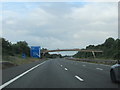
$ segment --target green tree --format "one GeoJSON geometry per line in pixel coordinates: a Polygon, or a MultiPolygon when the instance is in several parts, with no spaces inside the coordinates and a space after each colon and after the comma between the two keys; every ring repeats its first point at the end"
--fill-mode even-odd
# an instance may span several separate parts
{"type": "Polygon", "coordinates": [[[2,55],[12,55],[12,45],[10,41],[9,43],[9,41],[4,39],[3,37],[2,40],[2,55]]]}
{"type": "Polygon", "coordinates": [[[17,54],[20,54],[24,53],[28,56],[30,56],[30,49],[26,41],[21,41],[17,42],[17,43],[12,45],[13,49],[13,52],[17,54]]]}
{"type": "Polygon", "coordinates": [[[106,40],[104,44],[105,47],[108,48],[112,48],[114,46],[115,42],[114,38],[111,38],[111,37],[107,39],[106,40]]]}
{"type": "MultiPolygon", "coordinates": [[[[116,39],[116,41],[114,38],[110,37],[111,38],[106,39],[104,43],[103,44],[95,45],[97,46],[91,45],[87,46],[86,49],[98,50],[102,50],[103,51],[102,55],[101,53],[96,53],[96,57],[101,58],[107,58],[116,59],[120,59],[120,39],[116,39]]],[[[75,57],[84,58],[88,58],[92,57],[91,53],[79,52],[73,56],[75,57]]]]}

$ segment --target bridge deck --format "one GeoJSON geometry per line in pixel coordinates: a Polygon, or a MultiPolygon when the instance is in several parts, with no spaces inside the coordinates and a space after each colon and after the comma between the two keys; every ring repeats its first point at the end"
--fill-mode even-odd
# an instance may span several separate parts
{"type": "Polygon", "coordinates": [[[75,49],[58,49],[56,50],[48,50],[44,51],[44,53],[49,52],[54,52],[67,51],[75,51],[88,52],[104,52],[100,50],[87,50],[75,49]]]}

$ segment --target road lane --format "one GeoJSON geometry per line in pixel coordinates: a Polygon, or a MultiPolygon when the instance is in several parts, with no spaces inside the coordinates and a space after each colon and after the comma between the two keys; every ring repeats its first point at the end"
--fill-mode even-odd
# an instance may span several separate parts
{"type": "Polygon", "coordinates": [[[70,62],[67,60],[59,60],[58,62],[61,64],[63,64],[63,66],[67,67],[72,74],[75,74],[81,76],[83,79],[84,77],[85,84],[86,82],[87,87],[92,88],[118,88],[118,84],[115,84],[111,82],[110,78],[110,74],[109,70],[110,72],[110,67],[103,66],[103,67],[99,65],[95,64],[88,64],[87,62],[86,67],[81,66],[84,64],[80,62],[78,62],[77,66],[75,63],[77,62],[71,61],[70,62]],[[101,71],[102,70],[97,70],[96,68],[98,67],[103,68],[105,69],[101,71]],[[71,62],[73,63],[70,63],[71,62]]]}
{"type": "Polygon", "coordinates": [[[110,72],[110,65],[104,65],[91,63],[78,61],[66,60],[61,60],[63,59],[59,60],[60,61],[64,63],[64,65],[65,65],[69,64],[67,65],[71,64],[73,67],[74,65],[79,67],[79,66],[83,65],[92,69],[101,68],[105,70],[102,72],[107,73],[108,73],[109,70],[110,72]],[[76,63],[77,63],[77,64],[76,65],[76,63]]]}
{"type": "Polygon", "coordinates": [[[26,71],[12,79],[0,86],[0,90],[1,89],[16,81],[18,79],[22,77],[31,71],[35,69],[41,65],[45,63],[45,60],[44,62],[37,65],[26,71]]]}
{"type": "Polygon", "coordinates": [[[30,71],[28,75],[27,73],[24,77],[22,77],[14,82],[7,86],[6,88],[18,88],[16,87],[21,88],[29,88],[27,87],[32,88],[77,88],[84,87],[84,88],[86,87],[85,84],[80,83],[75,77],[68,73],[59,66],[57,62],[54,62],[54,60],[52,61],[48,61],[44,64],[37,68],[31,72],[30,71]]]}
{"type": "Polygon", "coordinates": [[[3,84],[8,81],[14,78],[24,72],[38,64],[42,63],[43,62],[45,61],[43,60],[39,60],[41,61],[32,62],[34,63],[24,64],[19,66],[13,67],[3,70],[2,71],[2,84],[3,84]]]}
{"type": "MultiPolygon", "coordinates": [[[[118,88],[118,84],[116,84],[112,83],[110,79],[109,72],[110,67],[100,65],[84,63],[84,64],[81,62],[68,60],[66,59],[50,59],[52,60],[47,60],[44,64],[38,67],[25,75],[9,85],[5,88],[118,88]],[[105,68],[102,70],[98,70],[95,68],[105,68]],[[66,67],[66,71],[65,69],[66,67]]],[[[12,70],[17,70],[15,69],[9,69],[12,70]]]]}

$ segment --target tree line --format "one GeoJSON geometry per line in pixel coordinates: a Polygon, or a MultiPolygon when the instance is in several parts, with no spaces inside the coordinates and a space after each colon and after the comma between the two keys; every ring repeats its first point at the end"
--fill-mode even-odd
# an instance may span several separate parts
{"type": "Polygon", "coordinates": [[[3,56],[7,55],[14,56],[18,54],[23,54],[24,53],[28,56],[30,56],[30,47],[29,47],[27,42],[25,41],[18,41],[17,43],[13,44],[4,38],[0,38],[1,40],[0,41],[2,41],[2,54],[3,56]]]}
{"type": "MultiPolygon", "coordinates": [[[[0,38],[0,40],[2,44],[2,56],[11,56],[20,55],[24,54],[22,53],[27,54],[25,55],[29,57],[30,55],[30,47],[29,47],[27,42],[25,41],[18,41],[18,42],[13,44],[9,41],[4,38],[0,38]]],[[[46,58],[53,58],[62,57],[62,55],[58,54],[53,54],[45,53],[43,57],[43,55],[42,51],[47,50],[46,48],[42,48],[41,51],[41,58],[45,57],[46,58]]]]}
{"type": "MultiPolygon", "coordinates": [[[[83,50],[101,50],[104,52],[102,53],[95,53],[96,57],[99,58],[114,59],[120,59],[120,39],[116,39],[116,41],[114,38],[110,37],[111,38],[106,39],[104,43],[103,44],[95,45],[97,46],[93,45],[91,45],[85,46],[87,47],[83,50]]],[[[27,42],[25,41],[19,41],[13,44],[9,41],[4,38],[0,38],[0,42],[3,44],[1,44],[0,45],[2,45],[2,55],[4,56],[6,55],[15,56],[15,55],[24,53],[28,56],[30,56],[30,47],[29,47],[27,42]]],[[[93,58],[93,57],[92,53],[88,52],[79,52],[74,55],[73,56],[73,57],[80,58],[93,58]]],[[[61,55],[53,54],[53,55],[48,53],[47,52],[44,56],[48,58],[62,57],[61,55]]],[[[43,48],[42,47],[41,52],[44,50],[48,50],[43,48]]],[[[42,52],[41,55],[42,57],[42,52]]]]}
{"type": "MultiPolygon", "coordinates": [[[[101,50],[104,52],[102,53],[95,53],[96,57],[99,58],[113,59],[117,59],[115,60],[120,59],[120,39],[116,39],[116,41],[114,38],[110,37],[111,38],[106,39],[104,43],[103,44],[95,45],[97,46],[93,45],[86,46],[86,48],[84,49],[89,50],[101,50]]],[[[93,57],[92,53],[88,52],[80,52],[76,53],[73,57],[80,58],[93,58],[93,57]]]]}

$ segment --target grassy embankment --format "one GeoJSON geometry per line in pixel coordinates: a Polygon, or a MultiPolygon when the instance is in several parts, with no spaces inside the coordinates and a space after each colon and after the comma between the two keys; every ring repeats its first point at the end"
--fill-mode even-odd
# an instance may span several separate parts
{"type": "Polygon", "coordinates": [[[3,56],[2,58],[2,62],[8,62],[3,64],[2,63],[2,68],[5,69],[11,67],[20,65],[25,64],[31,63],[37,61],[42,60],[44,59],[37,58],[33,58],[29,57],[23,58],[19,55],[15,55],[17,56],[3,56]]]}
{"type": "Polygon", "coordinates": [[[29,63],[40,60],[39,58],[33,58],[29,57],[23,58],[20,56],[3,56],[2,59],[2,61],[7,61],[12,63],[16,65],[19,65],[29,63]]]}
{"type": "Polygon", "coordinates": [[[72,60],[77,61],[87,62],[99,64],[112,65],[116,64],[117,62],[117,60],[113,60],[112,58],[75,58],[71,59],[68,60],[72,60]]]}

